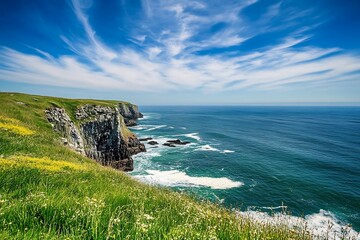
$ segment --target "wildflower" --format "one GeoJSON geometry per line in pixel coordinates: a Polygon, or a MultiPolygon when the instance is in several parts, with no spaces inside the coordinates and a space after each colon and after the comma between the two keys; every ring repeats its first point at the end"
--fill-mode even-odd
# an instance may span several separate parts
{"type": "Polygon", "coordinates": [[[152,220],[155,218],[153,217],[152,216],[148,214],[144,214],[144,218],[147,220],[152,220]]]}
{"type": "Polygon", "coordinates": [[[34,131],[33,131],[28,128],[18,125],[19,121],[17,119],[2,117],[4,116],[0,116],[0,129],[3,129],[12,132],[16,134],[23,135],[31,135],[35,133],[34,131]]]}
{"type": "Polygon", "coordinates": [[[113,218],[113,223],[117,224],[120,223],[121,220],[119,218],[115,218],[114,220],[113,218]]]}
{"type": "Polygon", "coordinates": [[[14,167],[23,166],[35,168],[48,171],[54,172],[67,170],[71,169],[72,170],[83,170],[85,169],[82,165],[64,161],[60,161],[52,160],[48,158],[45,157],[41,158],[37,158],[26,156],[15,156],[8,158],[9,159],[0,158],[0,166],[3,167],[14,167]]]}

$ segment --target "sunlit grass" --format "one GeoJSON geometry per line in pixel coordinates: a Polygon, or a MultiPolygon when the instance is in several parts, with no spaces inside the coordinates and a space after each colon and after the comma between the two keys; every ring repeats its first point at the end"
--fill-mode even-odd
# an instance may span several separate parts
{"type": "Polygon", "coordinates": [[[37,158],[26,156],[13,156],[11,157],[6,159],[4,158],[0,158],[0,169],[6,168],[23,167],[34,168],[53,172],[57,172],[67,170],[85,170],[86,168],[85,166],[65,161],[52,160],[46,157],[41,158],[37,158]]]}

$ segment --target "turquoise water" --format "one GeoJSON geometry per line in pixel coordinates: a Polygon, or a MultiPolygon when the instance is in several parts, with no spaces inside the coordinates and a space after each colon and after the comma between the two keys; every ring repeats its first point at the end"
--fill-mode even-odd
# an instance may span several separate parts
{"type": "Polygon", "coordinates": [[[330,220],[339,225],[350,223],[355,231],[360,231],[360,108],[356,107],[157,107],[140,107],[145,116],[133,130],[141,137],[151,137],[160,143],[156,148],[146,144],[148,152],[135,156],[135,170],[130,174],[143,181],[173,187],[177,189],[193,192],[199,196],[207,198],[233,208],[238,208],[245,212],[276,212],[285,208],[295,216],[314,218],[318,221],[330,220]],[[191,144],[174,148],[165,147],[160,144],[170,139],[180,139],[184,141],[191,141],[191,144]]]}

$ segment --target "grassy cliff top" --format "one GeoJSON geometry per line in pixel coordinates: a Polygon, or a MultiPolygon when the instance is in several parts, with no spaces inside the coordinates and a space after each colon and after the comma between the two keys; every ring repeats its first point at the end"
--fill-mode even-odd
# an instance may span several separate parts
{"type": "Polygon", "coordinates": [[[119,101],[80,100],[45,97],[13,93],[0,93],[0,239],[308,239],[305,230],[293,231],[284,226],[275,226],[257,223],[237,216],[232,212],[220,206],[204,201],[198,201],[187,195],[169,190],[140,183],[126,174],[100,165],[91,160],[72,151],[60,143],[59,138],[45,118],[44,110],[53,105],[63,107],[69,112],[78,106],[83,104],[112,105],[119,101]]]}
{"type": "MultiPolygon", "coordinates": [[[[45,109],[53,106],[56,107],[64,108],[67,112],[72,120],[75,120],[75,115],[74,117],[75,112],[78,107],[86,104],[95,105],[107,106],[114,107],[121,103],[127,105],[135,105],[125,101],[107,100],[82,99],[70,99],[54,97],[45,96],[33,95],[18,93],[13,93],[9,92],[9,93],[3,92],[5,93],[0,93],[0,102],[7,104],[10,108],[11,104],[13,106],[23,105],[23,109],[28,107],[34,111],[42,111],[45,109]]],[[[12,110],[10,109],[3,109],[6,110],[12,110]]]]}

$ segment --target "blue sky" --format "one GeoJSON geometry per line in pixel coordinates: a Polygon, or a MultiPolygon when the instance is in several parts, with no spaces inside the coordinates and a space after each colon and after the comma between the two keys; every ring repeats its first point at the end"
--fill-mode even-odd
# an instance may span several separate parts
{"type": "Polygon", "coordinates": [[[198,0],[194,1],[150,0],[68,0],[1,0],[0,8],[0,91],[10,91],[78,98],[123,99],[142,105],[161,104],[197,105],[206,104],[254,104],[331,103],[360,102],[360,13],[360,1],[354,0],[301,0],[286,0],[280,1],[264,0],[214,1],[198,0]]]}

